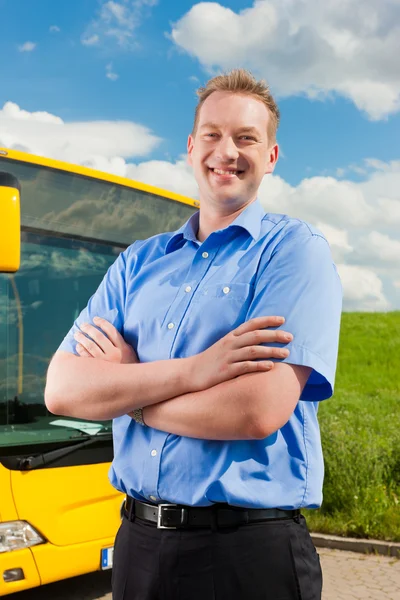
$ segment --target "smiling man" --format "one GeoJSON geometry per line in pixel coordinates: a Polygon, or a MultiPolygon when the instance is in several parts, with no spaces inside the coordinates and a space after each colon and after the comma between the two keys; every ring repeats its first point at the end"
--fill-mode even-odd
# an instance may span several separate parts
{"type": "Polygon", "coordinates": [[[189,162],[193,167],[202,203],[207,202],[207,211],[200,211],[199,241],[203,241],[211,232],[230,224],[247,206],[256,200],[258,189],[264,174],[273,172],[278,156],[278,147],[275,140],[275,133],[279,117],[278,110],[271,97],[268,102],[273,112],[269,113],[267,106],[252,96],[217,90],[210,94],[211,83],[202,93],[202,100],[196,112],[193,132],[188,141],[188,152],[189,162]]]}
{"type": "Polygon", "coordinates": [[[279,155],[276,140],[279,112],[267,86],[242,69],[211,79],[200,92],[193,130],[188,140],[188,157],[200,190],[200,210],[179,230],[136,242],[118,257],[56,353],[49,368],[45,402],[52,413],[96,420],[113,418],[114,458],[110,471],[110,483],[126,494],[125,515],[116,539],[113,575],[113,600],[320,600],[322,581],[320,563],[300,509],[320,507],[322,499],[323,461],[317,414],[319,402],[332,396],[336,367],[342,298],[342,290],[327,242],[321,233],[305,222],[279,214],[264,212],[256,196],[264,175],[273,172],[279,155]]]}

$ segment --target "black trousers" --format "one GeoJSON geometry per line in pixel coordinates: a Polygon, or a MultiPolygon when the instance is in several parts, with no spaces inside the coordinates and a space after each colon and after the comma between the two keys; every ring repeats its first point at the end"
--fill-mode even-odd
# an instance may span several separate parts
{"type": "Polygon", "coordinates": [[[112,600],[321,600],[322,576],[319,558],[309,533],[304,516],[292,519],[268,521],[226,529],[205,529],[159,530],[154,525],[136,518],[133,523],[124,518],[115,540],[114,563],[112,578],[112,600]]]}

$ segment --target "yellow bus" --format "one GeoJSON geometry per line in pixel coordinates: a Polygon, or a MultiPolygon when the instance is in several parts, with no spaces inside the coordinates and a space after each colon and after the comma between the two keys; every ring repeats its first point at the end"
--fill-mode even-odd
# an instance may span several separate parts
{"type": "Polygon", "coordinates": [[[113,454],[111,422],[95,423],[77,419],[57,417],[46,410],[43,397],[47,366],[57,347],[119,253],[135,240],[179,228],[199,206],[195,200],[127,179],[0,147],[0,596],[97,570],[111,568],[114,537],[119,526],[124,498],[108,483],[108,471],[113,454]],[[19,226],[19,187],[21,196],[19,226]]]}

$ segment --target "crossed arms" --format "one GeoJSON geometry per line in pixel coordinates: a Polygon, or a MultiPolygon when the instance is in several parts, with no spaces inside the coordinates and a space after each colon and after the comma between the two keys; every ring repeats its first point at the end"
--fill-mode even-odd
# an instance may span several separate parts
{"type": "Polygon", "coordinates": [[[94,420],[105,420],[128,414],[136,408],[143,407],[144,422],[149,426],[176,435],[215,440],[263,439],[278,430],[287,422],[296,406],[311,371],[308,367],[268,361],[268,358],[285,358],[290,353],[286,349],[261,345],[273,342],[288,343],[293,337],[280,329],[268,329],[282,324],[284,319],[277,317],[259,317],[243,324],[203,352],[188,358],[164,360],[140,364],[134,351],[111,324],[103,319],[94,322],[106,335],[88,323],[81,328],[91,339],[80,333],[76,334],[78,356],[60,351],[55,354],[49,366],[45,395],[46,407],[55,414],[94,420]]]}

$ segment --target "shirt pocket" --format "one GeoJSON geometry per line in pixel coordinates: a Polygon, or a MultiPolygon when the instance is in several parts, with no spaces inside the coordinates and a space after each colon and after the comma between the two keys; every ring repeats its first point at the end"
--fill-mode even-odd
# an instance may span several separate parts
{"type": "Polygon", "coordinates": [[[206,285],[196,292],[193,298],[193,309],[206,317],[218,319],[218,329],[229,331],[235,326],[243,322],[254,294],[254,287],[247,283],[242,283],[222,282],[222,283],[206,285]]]}
{"type": "Polygon", "coordinates": [[[247,283],[240,283],[222,282],[215,284],[206,284],[195,292],[188,307],[181,325],[175,339],[173,351],[174,357],[184,358],[204,351],[240,325],[245,321],[248,310],[254,294],[254,287],[247,283]]]}

